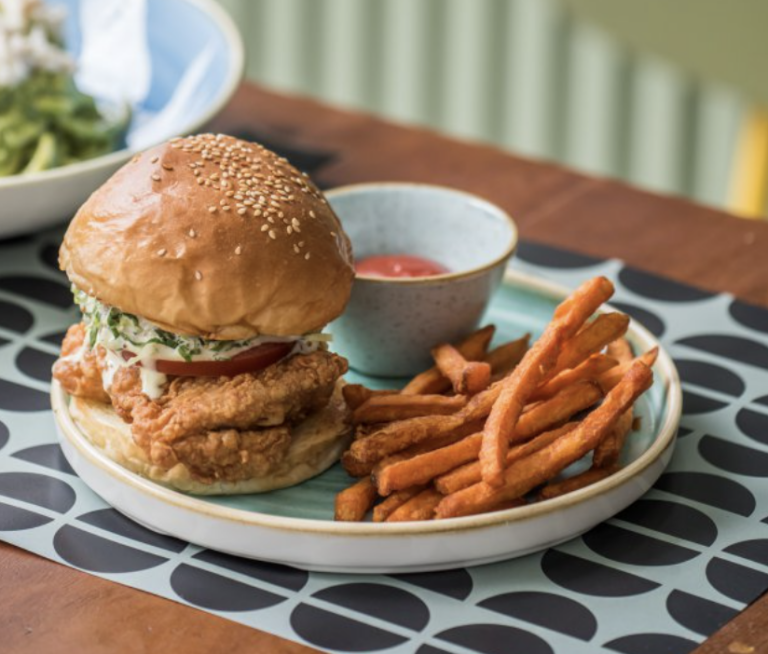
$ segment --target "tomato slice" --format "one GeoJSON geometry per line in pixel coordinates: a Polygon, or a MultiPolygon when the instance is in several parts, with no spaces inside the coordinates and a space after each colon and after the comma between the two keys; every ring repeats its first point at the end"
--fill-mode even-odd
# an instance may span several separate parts
{"type": "MultiPolygon", "coordinates": [[[[231,359],[220,361],[185,361],[159,360],[155,361],[155,369],[161,373],[176,376],[231,376],[263,369],[285,357],[294,348],[294,342],[275,342],[260,345],[240,353],[231,359]]],[[[122,355],[127,361],[133,354],[126,351],[122,355]]]]}

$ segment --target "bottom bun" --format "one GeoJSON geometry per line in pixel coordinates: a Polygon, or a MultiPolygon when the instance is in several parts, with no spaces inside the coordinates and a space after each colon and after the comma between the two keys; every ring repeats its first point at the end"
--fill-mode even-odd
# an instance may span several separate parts
{"type": "Polygon", "coordinates": [[[326,408],[311,415],[292,428],[290,448],[279,467],[260,477],[234,482],[227,481],[204,483],[195,479],[185,464],[179,463],[169,470],[150,463],[146,453],[133,441],[130,426],[116,414],[111,405],[83,398],[71,397],[69,407],[72,418],[89,441],[111,459],[131,471],[165,486],[192,494],[207,495],[222,495],[259,493],[295,485],[324,471],[336,462],[348,445],[351,438],[348,409],[341,393],[343,383],[340,379],[326,408]]]}

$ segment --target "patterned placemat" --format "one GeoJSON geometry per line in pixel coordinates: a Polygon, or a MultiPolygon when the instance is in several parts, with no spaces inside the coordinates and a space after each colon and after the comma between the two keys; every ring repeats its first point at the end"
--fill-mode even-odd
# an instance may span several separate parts
{"type": "Polygon", "coordinates": [[[602,261],[529,243],[523,244],[513,266],[572,287],[589,277],[602,273],[617,282],[615,305],[633,315],[659,337],[675,359],[684,383],[684,415],[674,459],[653,490],[625,511],[576,540],[524,558],[481,567],[436,573],[383,576],[352,576],[312,573],[223,555],[145,530],[108,507],[73,474],[57,444],[48,400],[49,373],[65,328],[78,318],[65,280],[54,263],[61,232],[0,243],[0,538],[61,563],[326,650],[433,654],[481,652],[572,653],[603,651],[687,653],[768,588],[768,312],[722,295],[712,294],[634,270],[615,260],[602,261]]]}

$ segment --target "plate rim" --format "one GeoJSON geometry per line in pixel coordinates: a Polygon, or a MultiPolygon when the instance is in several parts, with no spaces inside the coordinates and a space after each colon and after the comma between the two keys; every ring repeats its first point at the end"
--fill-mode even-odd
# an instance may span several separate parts
{"type": "MultiPolygon", "coordinates": [[[[68,396],[56,380],[52,380],[51,393],[52,407],[60,435],[92,464],[135,491],[178,509],[204,515],[210,518],[288,533],[309,533],[329,536],[359,538],[460,533],[538,518],[593,499],[632,480],[656,462],[674,443],[682,411],[682,390],[678,372],[670,356],[656,338],[642,325],[631,319],[628,333],[631,339],[650,347],[659,346],[659,355],[654,368],[664,373],[666,410],[657,430],[657,435],[650,447],[637,459],[605,479],[571,493],[549,500],[515,508],[475,515],[437,520],[390,523],[350,522],[281,516],[218,505],[205,500],[203,496],[188,495],[140,477],[111,460],[91,443],[75,423],[68,409],[68,396]]],[[[559,284],[515,270],[506,270],[502,284],[522,287],[555,300],[564,298],[570,291],[559,284]]],[[[617,310],[607,303],[600,313],[617,310]]]]}
{"type": "Polygon", "coordinates": [[[125,162],[137,152],[148,149],[174,136],[190,134],[211,121],[232,98],[244,77],[245,71],[245,49],[242,37],[232,18],[223,7],[214,0],[181,0],[196,7],[208,16],[223,33],[225,40],[229,46],[232,57],[232,64],[229,69],[220,93],[198,119],[184,124],[177,133],[169,134],[163,139],[151,145],[138,149],[126,147],[96,157],[33,173],[21,174],[0,178],[0,193],[5,189],[18,189],[43,182],[92,173],[102,169],[117,166],[125,162]]]}

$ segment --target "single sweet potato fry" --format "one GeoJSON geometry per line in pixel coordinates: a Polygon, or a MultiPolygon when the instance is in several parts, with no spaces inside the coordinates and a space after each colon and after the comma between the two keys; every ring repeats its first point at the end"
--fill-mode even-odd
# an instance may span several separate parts
{"type": "Polygon", "coordinates": [[[641,361],[636,361],[621,381],[606,397],[602,404],[591,412],[576,428],[544,448],[512,464],[504,471],[502,485],[497,487],[491,486],[484,481],[444,497],[436,509],[436,517],[443,518],[472,514],[488,509],[505,500],[518,498],[556,475],[562,470],[594,448],[614,426],[620,417],[651,384],[653,376],[650,368],[641,361]]]}
{"type": "Polygon", "coordinates": [[[628,340],[622,336],[608,344],[606,348],[606,353],[610,356],[616,359],[620,363],[630,363],[635,357],[632,347],[628,340]]]}
{"type": "Polygon", "coordinates": [[[605,393],[609,392],[623,377],[634,361],[641,361],[651,368],[658,356],[658,348],[652,348],[635,359],[629,362],[621,363],[617,366],[601,374],[598,378],[598,382],[605,393]]]}
{"type": "Polygon", "coordinates": [[[461,395],[474,395],[487,387],[490,383],[491,367],[487,362],[468,361],[456,348],[449,344],[442,344],[432,349],[432,355],[441,374],[450,381],[455,393],[461,395]]]}
{"type": "Polygon", "coordinates": [[[335,512],[334,519],[338,521],[362,521],[367,512],[372,506],[377,496],[375,486],[370,477],[366,477],[336,495],[335,502],[335,512]]]}
{"type": "MultiPolygon", "coordinates": [[[[443,376],[436,366],[414,377],[400,392],[405,395],[420,394],[437,394],[445,392],[451,388],[451,382],[443,376]]],[[[472,361],[479,361],[483,359],[495,331],[495,326],[489,325],[474,332],[458,344],[456,348],[465,359],[472,361]]]]}
{"type": "Polygon", "coordinates": [[[388,496],[384,500],[374,507],[373,514],[373,522],[384,522],[396,509],[409,500],[417,495],[424,490],[424,486],[417,486],[395,492],[388,496]]]}
{"type": "Polygon", "coordinates": [[[428,415],[448,415],[456,412],[465,406],[468,399],[462,395],[449,396],[437,395],[406,395],[396,394],[372,397],[354,411],[352,418],[353,424],[382,423],[428,415]]]}
{"type": "Polygon", "coordinates": [[[545,380],[546,381],[562,371],[576,367],[584,361],[591,355],[598,352],[625,333],[629,324],[629,315],[613,312],[599,315],[591,322],[587,324],[577,333],[565,343],[559,356],[555,367],[545,380]]]}
{"type": "Polygon", "coordinates": [[[442,494],[433,488],[427,488],[404,503],[392,512],[386,520],[388,522],[414,521],[433,519],[435,508],[443,498],[442,494]]]}
{"type": "Polygon", "coordinates": [[[578,381],[596,381],[600,374],[612,368],[618,364],[617,360],[603,354],[593,354],[578,366],[570,369],[564,370],[538,388],[530,397],[530,401],[534,401],[546,399],[555,395],[564,388],[578,381]]]}
{"type": "Polygon", "coordinates": [[[608,468],[618,464],[622,449],[632,426],[633,420],[633,411],[630,407],[619,419],[617,423],[609,433],[596,447],[593,454],[593,468],[608,468]]]}
{"type": "Polygon", "coordinates": [[[374,397],[390,396],[399,393],[395,390],[378,390],[370,389],[360,384],[345,384],[342,389],[343,396],[350,410],[354,411],[359,407],[369,400],[374,397]]]}

